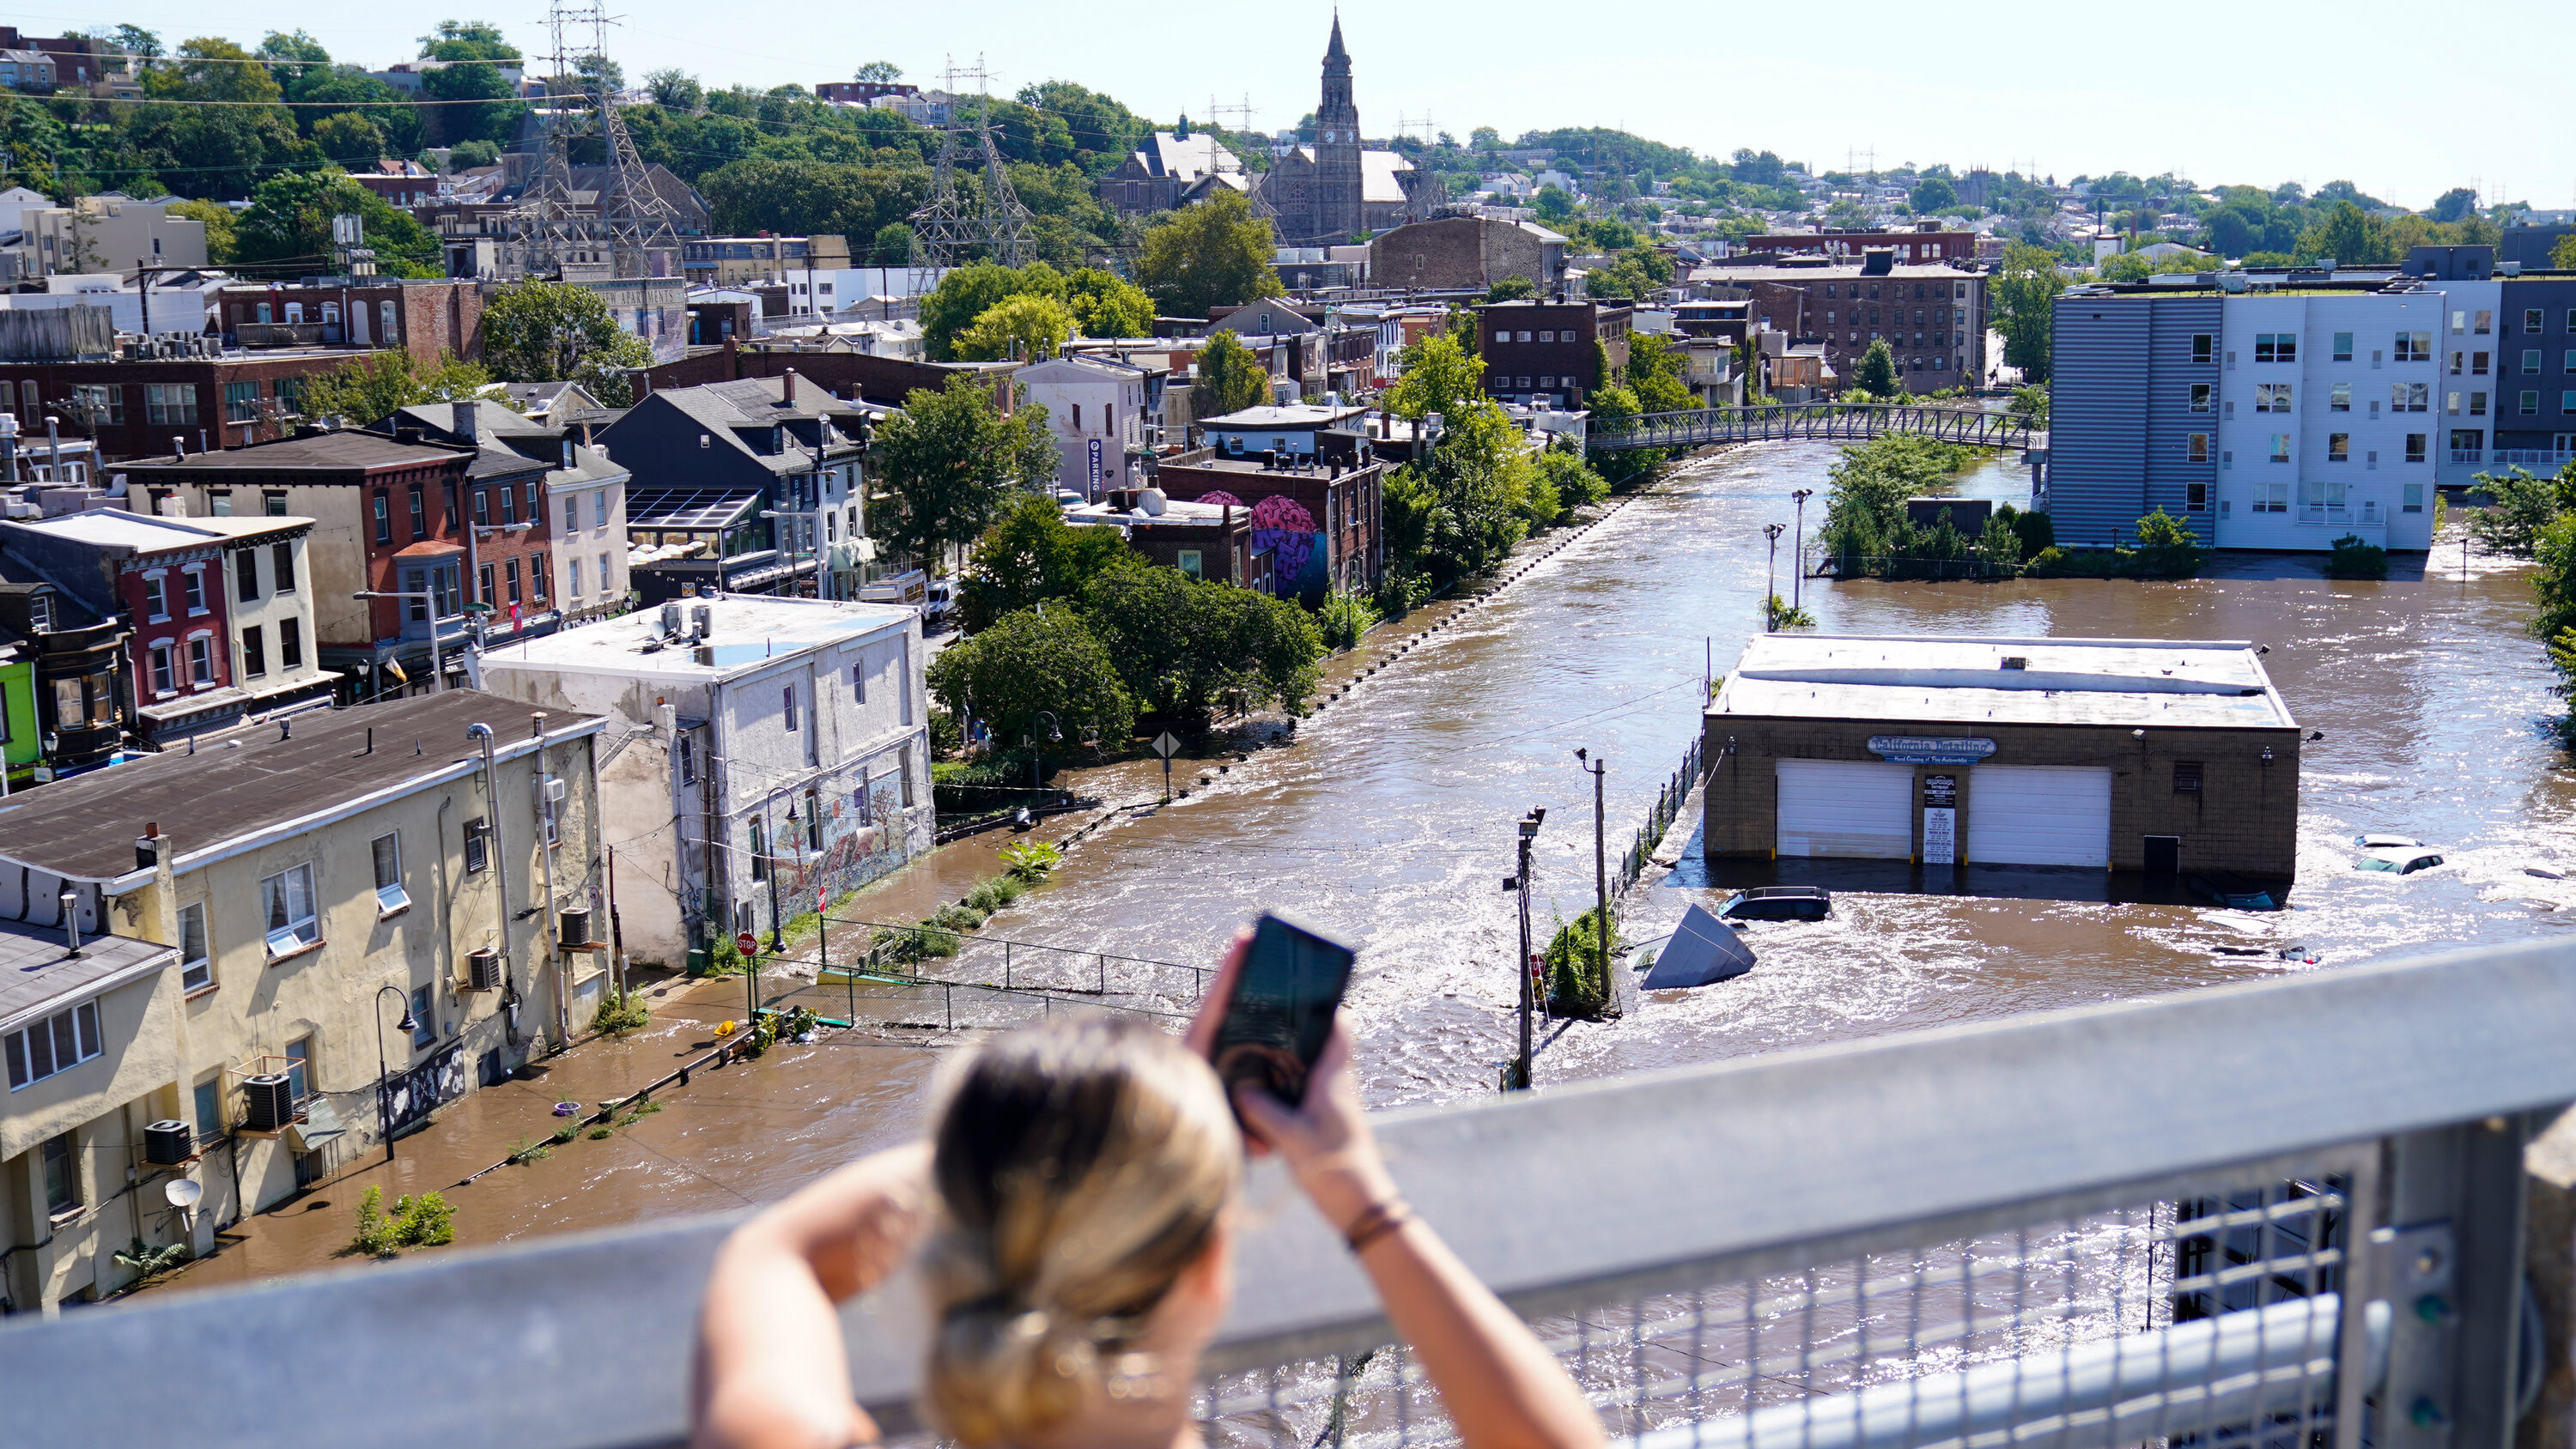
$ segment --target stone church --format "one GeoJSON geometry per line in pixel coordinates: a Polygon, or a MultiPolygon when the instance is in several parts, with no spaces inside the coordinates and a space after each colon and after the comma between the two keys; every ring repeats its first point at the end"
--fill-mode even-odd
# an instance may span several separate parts
{"type": "Polygon", "coordinates": [[[1336,15],[1322,70],[1321,100],[1315,115],[1315,140],[1289,149],[1260,180],[1255,194],[1259,208],[1272,217],[1278,245],[1297,247],[1348,245],[1367,235],[1428,217],[1445,197],[1438,175],[1417,169],[1399,152],[1363,150],[1352,88],[1351,65],[1336,15]]]}

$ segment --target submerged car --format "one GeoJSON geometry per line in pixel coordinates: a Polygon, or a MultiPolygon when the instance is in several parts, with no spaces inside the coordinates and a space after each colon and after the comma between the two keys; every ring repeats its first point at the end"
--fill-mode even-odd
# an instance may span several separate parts
{"type": "Polygon", "coordinates": [[[2427,848],[2430,843],[2403,835],[2376,833],[2365,833],[2354,837],[2355,848],[2366,851],[2385,849],[2414,849],[2427,848]]]}
{"type": "Polygon", "coordinates": [[[1810,921],[1825,919],[1831,912],[1831,892],[1816,886],[1777,886],[1755,888],[1736,892],[1719,908],[1718,917],[1725,920],[1810,921]]]}
{"type": "Polygon", "coordinates": [[[2385,846],[2368,849],[2356,860],[2355,869],[2406,875],[2442,866],[2445,862],[2443,856],[2436,851],[2416,843],[2403,846],[2385,846]]]}

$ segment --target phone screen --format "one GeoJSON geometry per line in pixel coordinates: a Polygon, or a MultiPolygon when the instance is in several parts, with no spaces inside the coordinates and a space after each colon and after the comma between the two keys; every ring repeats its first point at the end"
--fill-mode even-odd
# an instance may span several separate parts
{"type": "Polygon", "coordinates": [[[1255,1081],[1292,1107],[1302,1103],[1308,1075],[1328,1040],[1336,1010],[1344,994],[1355,955],[1353,948],[1273,914],[1264,914],[1255,924],[1254,934],[1211,1049],[1211,1060],[1229,1091],[1237,1081],[1255,1081]]]}

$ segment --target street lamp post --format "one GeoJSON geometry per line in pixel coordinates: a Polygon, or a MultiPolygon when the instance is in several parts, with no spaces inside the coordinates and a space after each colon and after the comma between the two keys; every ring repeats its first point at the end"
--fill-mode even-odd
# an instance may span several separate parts
{"type": "Polygon", "coordinates": [[[1776,547],[1778,535],[1784,530],[1784,526],[1774,523],[1765,526],[1763,530],[1769,546],[1769,559],[1766,571],[1766,596],[1764,607],[1766,633],[1776,630],[1776,547]]]}
{"type": "Polygon", "coordinates": [[[1792,497],[1796,510],[1793,537],[1793,609],[1798,608],[1802,601],[1803,559],[1803,503],[1812,493],[1812,489],[1800,489],[1793,492],[1792,497]]]}
{"type": "MultiPolygon", "coordinates": [[[[1042,753],[1038,736],[1033,731],[1023,739],[1031,747],[1033,760],[1033,792],[1043,790],[1042,753]]],[[[1061,742],[1060,720],[1054,711],[1041,709],[1036,713],[1047,721],[1048,728],[1046,740],[1050,742],[1061,742]]]]}
{"type": "Polygon", "coordinates": [[[416,1030],[418,1023],[410,1011],[408,999],[398,985],[386,984],[379,988],[375,1021],[380,1063],[378,1091],[380,1124],[389,1165],[395,1157],[388,1091],[389,1069],[382,1032],[381,999],[386,992],[392,992],[403,1011],[396,1029],[408,1032],[416,1030]]]}
{"type": "Polygon", "coordinates": [[[1531,1086],[1533,1069],[1533,1019],[1539,996],[1535,978],[1530,906],[1532,842],[1546,814],[1544,807],[1537,807],[1517,822],[1517,874],[1505,884],[1518,892],[1519,955],[1515,966],[1519,977],[1518,1022],[1518,1049],[1510,1085],[1514,1090],[1526,1090],[1531,1086]]]}
{"type": "Polygon", "coordinates": [[[1618,1016],[1617,997],[1611,963],[1610,923],[1607,908],[1606,875],[1606,822],[1604,797],[1606,761],[1590,761],[1587,748],[1578,748],[1575,753],[1579,763],[1593,777],[1595,785],[1596,883],[1596,928],[1604,999],[1602,1009],[1605,1015],[1618,1016]]]}
{"type": "Polygon", "coordinates": [[[446,688],[440,639],[440,627],[451,618],[464,620],[465,614],[441,616],[438,612],[442,599],[437,591],[395,591],[361,590],[352,594],[353,599],[361,601],[384,599],[424,602],[430,617],[429,641],[432,667],[432,692],[444,692],[446,688]]]}

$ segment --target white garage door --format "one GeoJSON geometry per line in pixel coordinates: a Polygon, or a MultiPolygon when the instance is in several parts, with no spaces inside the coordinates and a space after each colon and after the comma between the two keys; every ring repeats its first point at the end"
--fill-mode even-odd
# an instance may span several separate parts
{"type": "Polygon", "coordinates": [[[1913,849],[1913,766],[1880,763],[1781,759],[1776,761],[1778,810],[1775,841],[1778,856],[1889,859],[1910,859],[1913,849]]]}
{"type": "Polygon", "coordinates": [[[1979,765],[1970,772],[1966,858],[1974,864],[2108,867],[2112,770],[2107,768],[1979,765]]]}

